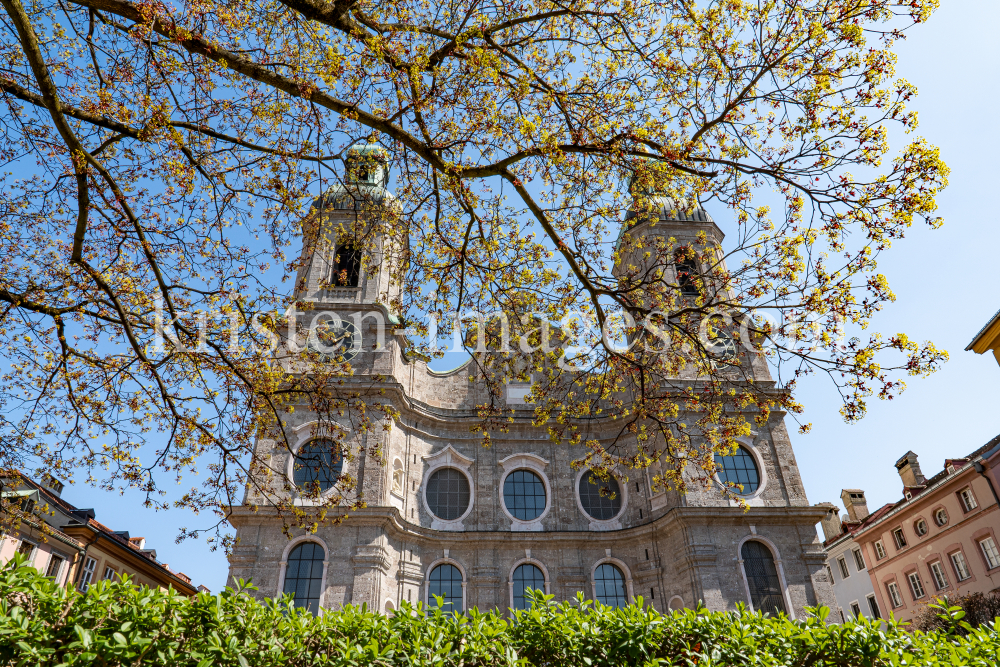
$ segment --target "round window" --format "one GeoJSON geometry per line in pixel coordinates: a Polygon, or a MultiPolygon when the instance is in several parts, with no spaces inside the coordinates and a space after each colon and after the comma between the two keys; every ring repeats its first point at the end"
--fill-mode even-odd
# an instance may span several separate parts
{"type": "Polygon", "coordinates": [[[343,469],[343,459],[338,447],[333,441],[326,439],[320,439],[311,441],[302,446],[295,456],[293,466],[293,481],[295,486],[306,491],[317,492],[322,492],[332,487],[338,479],[343,469]]]}
{"type": "Polygon", "coordinates": [[[470,500],[470,486],[468,480],[464,474],[455,468],[441,468],[432,473],[428,480],[426,490],[426,496],[428,507],[434,515],[443,520],[454,520],[464,515],[469,506],[470,500]]]}
{"type": "Polygon", "coordinates": [[[621,493],[619,485],[615,478],[611,477],[606,481],[600,479],[591,471],[589,470],[581,476],[579,484],[579,494],[582,507],[587,514],[596,520],[609,520],[615,517],[621,510],[621,493]]]}
{"type": "Polygon", "coordinates": [[[760,477],[756,462],[752,454],[743,447],[739,447],[735,454],[727,456],[716,455],[715,460],[718,470],[719,479],[724,484],[731,483],[735,485],[734,491],[741,495],[749,495],[757,491],[760,485],[760,477]]]}
{"type": "Polygon", "coordinates": [[[516,470],[508,475],[504,482],[503,490],[505,506],[509,513],[518,520],[529,521],[536,519],[544,512],[546,505],[546,489],[539,476],[528,470],[516,470]]]}
{"type": "Polygon", "coordinates": [[[948,516],[946,510],[943,508],[939,508],[935,513],[935,521],[938,526],[944,526],[948,521],[948,516]]]}
{"type": "Polygon", "coordinates": [[[914,525],[915,532],[919,536],[923,536],[927,534],[928,530],[927,524],[924,519],[919,519],[914,525]]]}

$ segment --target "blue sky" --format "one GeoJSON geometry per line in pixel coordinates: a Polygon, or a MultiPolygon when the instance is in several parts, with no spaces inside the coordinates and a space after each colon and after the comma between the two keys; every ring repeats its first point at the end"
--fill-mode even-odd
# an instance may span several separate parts
{"type": "MultiPolygon", "coordinates": [[[[902,486],[892,464],[908,450],[915,451],[927,476],[939,471],[945,458],[963,456],[1000,432],[1000,368],[993,358],[963,351],[973,336],[1000,307],[1000,274],[996,258],[1000,242],[995,200],[1000,173],[1000,130],[994,115],[1000,104],[996,79],[1000,55],[996,31],[1000,24],[1000,3],[984,0],[947,0],[927,25],[916,28],[899,48],[898,74],[918,86],[919,133],[942,148],[943,157],[952,169],[950,185],[938,201],[946,223],[939,231],[917,226],[881,258],[880,271],[888,277],[898,298],[876,319],[874,329],[887,334],[904,331],[916,340],[931,340],[951,353],[951,360],[930,379],[909,378],[907,391],[890,403],[871,399],[868,416],[857,425],[845,425],[838,412],[840,400],[829,381],[819,376],[801,382],[799,397],[807,408],[803,419],[813,424],[812,434],[796,435],[794,422],[788,425],[810,502],[838,501],[841,488],[864,488],[871,508],[899,499],[902,486]]],[[[139,493],[117,494],[79,485],[65,489],[64,498],[80,507],[95,507],[98,519],[116,529],[147,537],[147,547],[156,548],[160,559],[217,592],[225,585],[228,565],[224,555],[200,541],[173,542],[180,527],[204,526],[213,519],[177,510],[159,513],[143,509],[139,493]]],[[[187,478],[179,491],[197,483],[197,478],[187,478]]],[[[725,232],[728,221],[718,220],[725,232]]]]}

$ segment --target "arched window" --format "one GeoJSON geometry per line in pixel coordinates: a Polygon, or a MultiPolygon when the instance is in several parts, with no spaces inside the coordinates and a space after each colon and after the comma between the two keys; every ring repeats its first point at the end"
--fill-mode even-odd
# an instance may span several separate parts
{"type": "Polygon", "coordinates": [[[758,490],[760,483],[760,475],[753,455],[743,447],[738,447],[736,453],[730,456],[716,456],[715,460],[720,480],[724,483],[732,482],[737,485],[742,485],[742,490],[737,486],[733,490],[741,495],[750,495],[758,490]]]}
{"type": "Polygon", "coordinates": [[[288,557],[285,572],[283,592],[294,596],[294,603],[296,607],[303,607],[315,615],[318,611],[323,585],[322,577],[325,555],[322,546],[313,542],[304,542],[293,549],[288,557]]]}
{"type": "Polygon", "coordinates": [[[362,253],[354,244],[343,244],[337,247],[334,259],[332,274],[330,282],[334,287],[357,287],[359,284],[362,253]]]}
{"type": "Polygon", "coordinates": [[[517,567],[512,575],[513,593],[513,609],[525,609],[530,607],[530,601],[525,592],[530,589],[545,592],[545,578],[541,569],[534,565],[529,563],[525,563],[517,567]]]}
{"type": "Polygon", "coordinates": [[[676,262],[675,266],[678,283],[682,295],[695,297],[699,295],[699,291],[697,283],[697,268],[695,262],[690,259],[684,259],[676,262]]]}
{"type": "Polygon", "coordinates": [[[754,610],[775,615],[786,612],[781,586],[776,566],[771,552],[767,546],[757,540],[751,540],[744,543],[741,549],[741,555],[754,610]]]}
{"type": "Polygon", "coordinates": [[[621,509],[621,491],[617,480],[612,476],[607,481],[601,480],[589,470],[581,476],[579,484],[579,494],[582,507],[587,514],[596,520],[609,520],[617,516],[621,509]]]}
{"type": "Polygon", "coordinates": [[[467,477],[459,470],[452,468],[443,468],[437,470],[429,477],[426,492],[427,503],[432,513],[440,519],[448,521],[457,519],[463,515],[468,508],[470,500],[470,488],[467,477]]]}
{"type": "Polygon", "coordinates": [[[293,465],[293,481],[296,486],[305,491],[314,493],[326,491],[334,485],[342,472],[343,464],[343,458],[334,442],[326,438],[312,441],[302,446],[296,454],[293,465]]]}
{"type": "Polygon", "coordinates": [[[610,563],[603,563],[597,567],[594,576],[595,592],[597,600],[603,604],[612,607],[623,607],[628,605],[628,598],[625,577],[619,568],[610,563]]]}
{"type": "Polygon", "coordinates": [[[544,512],[546,505],[546,490],[543,482],[536,474],[528,470],[521,469],[511,473],[505,478],[503,490],[505,506],[509,513],[518,520],[529,521],[536,519],[544,512]]]}
{"type": "Polygon", "coordinates": [[[427,605],[435,608],[438,604],[436,596],[444,598],[441,609],[449,613],[461,613],[463,609],[463,596],[462,589],[463,577],[461,572],[455,565],[444,563],[434,568],[429,577],[428,596],[427,605]]]}

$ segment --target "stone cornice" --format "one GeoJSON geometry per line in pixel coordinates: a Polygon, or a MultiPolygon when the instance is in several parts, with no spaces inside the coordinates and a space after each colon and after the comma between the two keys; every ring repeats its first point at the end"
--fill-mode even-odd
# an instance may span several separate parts
{"type": "MultiPolygon", "coordinates": [[[[506,530],[488,531],[467,530],[462,532],[441,531],[413,524],[405,520],[396,507],[363,508],[352,512],[341,522],[343,526],[376,526],[381,528],[391,537],[422,544],[453,545],[455,549],[470,544],[499,546],[514,543],[520,546],[530,543],[538,548],[574,541],[611,548],[624,542],[649,541],[650,531],[682,528],[687,526],[755,524],[758,528],[769,524],[813,526],[826,514],[825,509],[811,506],[787,507],[755,507],[745,511],[739,508],[721,507],[675,507],[646,523],[617,530],[601,531],[544,531],[527,533],[506,530]]],[[[236,527],[243,525],[280,525],[283,519],[274,508],[260,508],[255,512],[244,506],[231,506],[229,510],[229,522],[236,527]]],[[[698,561],[703,554],[694,555],[698,561]]]]}

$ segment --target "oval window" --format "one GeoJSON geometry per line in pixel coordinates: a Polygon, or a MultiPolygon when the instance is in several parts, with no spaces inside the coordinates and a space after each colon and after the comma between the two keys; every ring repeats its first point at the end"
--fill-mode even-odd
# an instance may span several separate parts
{"type": "Polygon", "coordinates": [[[589,470],[581,476],[578,490],[582,507],[587,514],[597,520],[609,520],[615,517],[621,511],[621,491],[617,480],[612,476],[606,481],[598,478],[592,471],[589,470]]]}
{"type": "Polygon", "coordinates": [[[322,492],[332,487],[338,479],[343,469],[343,458],[337,446],[333,441],[325,439],[311,441],[302,446],[296,454],[293,465],[293,481],[296,487],[307,491],[322,492]]]}
{"type": "Polygon", "coordinates": [[[938,526],[944,526],[948,521],[948,516],[946,510],[943,508],[939,508],[935,513],[935,521],[938,526]]]}
{"type": "Polygon", "coordinates": [[[432,473],[428,480],[426,490],[426,496],[428,507],[434,515],[443,520],[454,520],[464,515],[469,506],[470,498],[470,486],[468,480],[464,474],[455,468],[441,468],[432,473]]]}
{"type": "Polygon", "coordinates": [[[741,495],[749,495],[757,491],[760,485],[760,477],[756,462],[752,454],[743,447],[739,447],[733,455],[724,456],[716,455],[715,460],[720,481],[724,484],[731,483],[735,485],[734,491],[741,495]]]}
{"type": "Polygon", "coordinates": [[[918,536],[923,536],[927,534],[928,530],[927,524],[924,519],[919,519],[914,525],[914,530],[918,536]]]}
{"type": "Polygon", "coordinates": [[[546,505],[546,490],[544,484],[538,475],[528,470],[516,470],[508,475],[504,482],[503,490],[505,507],[514,518],[523,521],[530,521],[536,519],[544,512],[546,505]]]}

